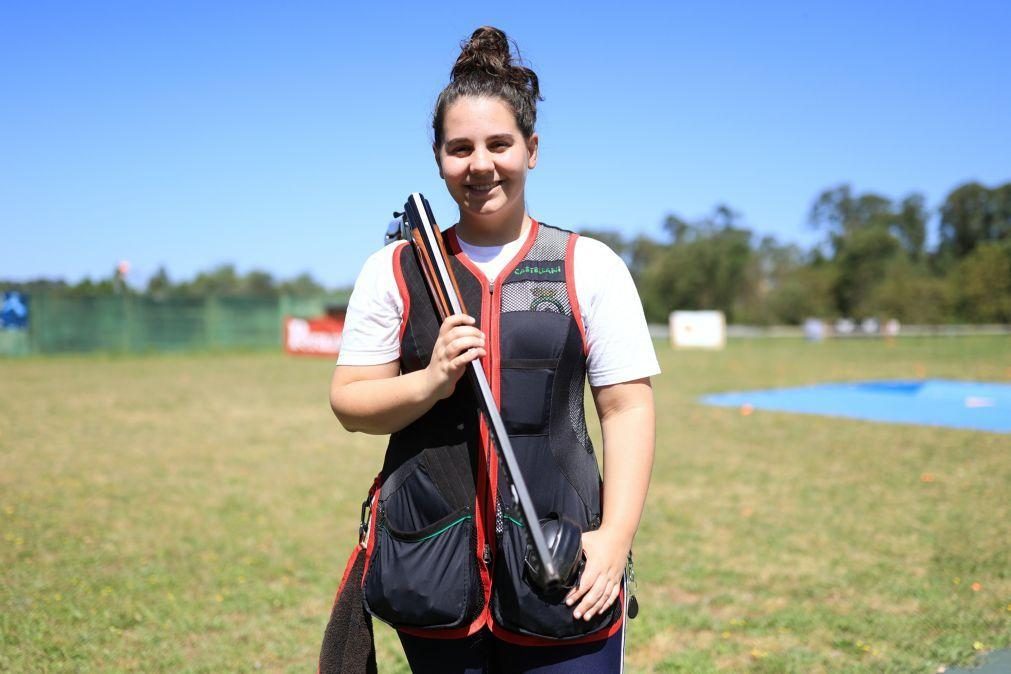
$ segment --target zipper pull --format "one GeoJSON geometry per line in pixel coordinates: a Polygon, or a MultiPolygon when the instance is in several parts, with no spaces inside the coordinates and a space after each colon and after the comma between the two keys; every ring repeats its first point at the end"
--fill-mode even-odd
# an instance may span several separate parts
{"type": "Polygon", "coordinates": [[[489,281],[489,294],[492,295],[494,294],[494,288],[495,282],[496,281],[493,280],[489,281]]]}
{"type": "Polygon", "coordinates": [[[491,562],[491,551],[490,544],[486,543],[484,546],[484,550],[483,559],[486,566],[490,566],[491,562]]]}

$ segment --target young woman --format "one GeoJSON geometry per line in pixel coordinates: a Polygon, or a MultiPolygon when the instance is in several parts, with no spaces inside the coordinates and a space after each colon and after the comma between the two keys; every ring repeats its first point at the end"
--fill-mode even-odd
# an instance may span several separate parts
{"type": "Polygon", "coordinates": [[[623,577],[647,491],[654,449],[654,407],[649,377],[660,373],[637,293],[623,261],[604,244],[537,221],[526,212],[525,183],[538,158],[538,136],[534,129],[539,87],[534,71],[514,63],[505,33],[483,26],[463,45],[450,82],[438,98],[433,119],[433,148],[438,171],[459,208],[459,222],[443,233],[468,313],[438,322],[410,247],[403,241],[372,254],[359,275],[348,308],[341,351],[331,385],[331,408],[347,430],[391,435],[373,506],[363,590],[367,611],[396,627],[414,672],[619,672],[622,668],[624,628],[623,577]],[[485,369],[539,515],[568,517],[581,527],[585,564],[577,585],[566,594],[545,597],[526,574],[523,525],[469,386],[459,383],[467,364],[477,359],[485,369]],[[584,381],[587,375],[602,427],[604,472],[602,483],[583,415],[584,381]]]}

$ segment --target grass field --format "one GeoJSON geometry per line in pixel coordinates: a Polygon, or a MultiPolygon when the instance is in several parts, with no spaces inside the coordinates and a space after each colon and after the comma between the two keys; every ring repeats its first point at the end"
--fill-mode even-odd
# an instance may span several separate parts
{"type": "MultiPolygon", "coordinates": [[[[344,432],[332,417],[326,399],[332,363],[266,354],[204,354],[142,357],[70,357],[0,361],[0,565],[0,672],[314,672],[321,635],[343,564],[356,535],[358,505],[380,463],[385,439],[344,432]]],[[[792,340],[733,341],[723,353],[675,352],[659,346],[664,374],[654,381],[658,411],[657,461],[647,508],[636,544],[641,613],[629,628],[627,661],[635,672],[929,672],[1011,644],[1011,436],[707,407],[694,402],[703,392],[865,378],[943,377],[1011,381],[1011,339],[995,337],[811,343],[792,340]]],[[[377,625],[380,672],[407,671],[393,633],[377,625]]]]}

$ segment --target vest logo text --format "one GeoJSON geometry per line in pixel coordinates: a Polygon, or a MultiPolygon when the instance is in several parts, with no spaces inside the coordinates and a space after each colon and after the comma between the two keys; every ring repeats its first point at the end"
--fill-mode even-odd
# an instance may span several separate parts
{"type": "Polygon", "coordinates": [[[536,276],[562,274],[562,267],[560,263],[540,263],[534,262],[532,263],[527,263],[522,266],[517,267],[513,272],[513,276],[519,276],[532,275],[536,276]]]}

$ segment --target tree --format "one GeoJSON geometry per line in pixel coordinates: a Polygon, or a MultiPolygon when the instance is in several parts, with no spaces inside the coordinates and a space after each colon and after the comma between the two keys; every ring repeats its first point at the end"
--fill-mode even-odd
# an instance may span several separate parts
{"type": "Polygon", "coordinates": [[[664,230],[668,233],[674,245],[688,243],[688,237],[695,231],[692,225],[678,216],[670,213],[665,219],[663,226],[664,230]]]}
{"type": "Polygon", "coordinates": [[[625,259],[628,252],[628,245],[624,240],[620,232],[616,230],[604,229],[581,229],[578,234],[600,241],[606,245],[619,256],[625,259]]]}
{"type": "Polygon", "coordinates": [[[117,271],[114,269],[108,278],[93,281],[90,276],[83,279],[78,283],[68,288],[67,292],[67,296],[74,297],[104,297],[113,296],[130,289],[119,281],[117,271]]]}
{"type": "Polygon", "coordinates": [[[274,279],[270,273],[262,270],[252,270],[241,279],[240,286],[242,295],[250,295],[258,297],[276,297],[278,293],[274,283],[274,279]]]}
{"type": "Polygon", "coordinates": [[[873,292],[876,285],[881,282],[890,263],[900,248],[898,241],[884,228],[870,227],[865,229],[855,231],[840,240],[840,246],[834,261],[837,271],[836,281],[833,291],[837,306],[843,315],[866,315],[870,309],[866,304],[867,299],[873,292]]]}
{"type": "Polygon", "coordinates": [[[180,285],[181,292],[187,296],[198,297],[236,295],[240,293],[241,281],[235,270],[234,266],[230,264],[223,264],[208,272],[200,272],[192,281],[180,285]]]}
{"type": "Polygon", "coordinates": [[[927,218],[924,197],[915,193],[909,195],[896,205],[888,198],[872,193],[854,195],[849,185],[842,185],[835,188],[823,191],[817,198],[810,211],[809,221],[813,226],[826,230],[832,253],[831,263],[836,266],[835,284],[832,291],[839,311],[844,315],[867,315],[873,311],[870,300],[896,258],[903,257],[917,263],[921,260],[924,252],[927,218]]]}
{"type": "Polygon", "coordinates": [[[876,316],[884,320],[895,318],[907,323],[935,324],[950,321],[951,299],[944,279],[931,275],[925,266],[899,256],[890,261],[883,272],[883,279],[871,291],[861,307],[861,315],[876,316]]]}
{"type": "Polygon", "coordinates": [[[960,260],[982,243],[1004,240],[1011,236],[1011,182],[991,189],[977,182],[970,182],[955,188],[947,197],[941,207],[940,252],[960,260]]]}
{"type": "Polygon", "coordinates": [[[846,238],[858,232],[870,229],[889,229],[894,217],[892,202],[888,199],[871,193],[854,196],[850,186],[845,184],[824,191],[817,197],[809,213],[809,223],[814,227],[827,232],[831,249],[836,255],[844,244],[846,238]]]}
{"type": "Polygon", "coordinates": [[[768,322],[796,325],[811,317],[835,317],[837,313],[832,292],[836,284],[836,269],[834,265],[809,263],[796,267],[785,274],[764,300],[767,307],[768,322]]]}
{"type": "Polygon", "coordinates": [[[732,317],[737,299],[744,290],[751,253],[751,231],[736,226],[737,214],[727,207],[720,204],[710,217],[691,223],[673,215],[666,218],[665,227],[673,240],[669,245],[657,247],[640,244],[639,254],[646,253],[647,258],[641,272],[641,286],[648,317],[652,320],[665,321],[670,311],[677,309],[719,309],[732,317]]]}
{"type": "Polygon", "coordinates": [[[307,272],[303,272],[294,278],[280,283],[277,290],[281,293],[295,297],[309,297],[321,295],[326,292],[325,288],[320,284],[307,272]]]}
{"type": "Polygon", "coordinates": [[[892,234],[896,237],[912,261],[919,261],[923,256],[926,237],[927,216],[924,197],[915,193],[904,198],[900,204],[894,221],[891,227],[892,234]]]}
{"type": "Polygon", "coordinates": [[[803,252],[795,244],[780,245],[773,237],[765,236],[753,250],[746,273],[746,278],[734,309],[735,320],[750,324],[772,324],[780,322],[797,323],[807,316],[820,314],[807,313],[810,309],[802,308],[831,296],[826,288],[818,300],[806,296],[815,291],[815,287],[797,288],[801,293],[793,293],[794,297],[785,304],[781,299],[785,293],[790,294],[790,282],[805,263],[803,252]],[[794,310],[785,311],[790,304],[803,313],[797,318],[793,318],[794,310]]]}
{"type": "Polygon", "coordinates": [[[979,322],[1011,323],[1011,239],[998,242],[982,242],[959,263],[951,277],[957,312],[960,319],[979,322]]]}
{"type": "Polygon", "coordinates": [[[164,266],[160,266],[154,275],[149,278],[146,289],[146,294],[156,300],[162,300],[170,296],[173,291],[173,286],[167,271],[164,266]]]}
{"type": "Polygon", "coordinates": [[[633,278],[638,283],[645,270],[659,254],[660,256],[666,247],[663,243],[657,241],[647,235],[638,235],[628,246],[628,263],[631,274],[633,278]]]}

